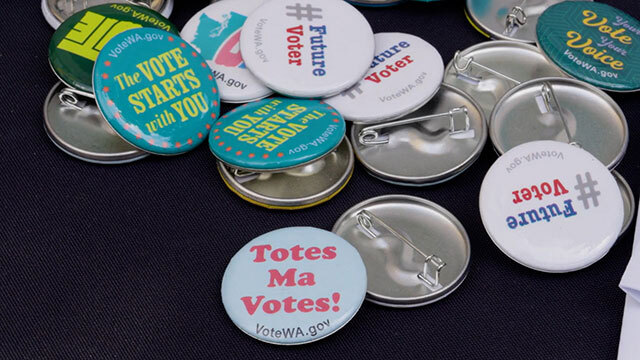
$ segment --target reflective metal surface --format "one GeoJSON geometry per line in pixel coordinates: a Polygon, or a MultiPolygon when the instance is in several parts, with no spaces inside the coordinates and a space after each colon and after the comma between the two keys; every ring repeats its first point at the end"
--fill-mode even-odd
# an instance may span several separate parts
{"type": "Polygon", "coordinates": [[[622,111],[612,98],[602,91],[586,83],[571,79],[561,78],[544,78],[530,81],[511,90],[498,102],[489,123],[491,139],[499,155],[518,145],[537,140],[553,140],[568,143],[575,143],[595,156],[610,169],[615,168],[625,154],[629,138],[627,122],[622,111]],[[552,91],[550,99],[545,101],[544,91],[545,83],[552,91]]]}
{"type": "Polygon", "coordinates": [[[356,205],[343,214],[334,225],[332,231],[352,244],[359,252],[367,269],[367,299],[381,305],[395,307],[413,307],[427,304],[442,299],[456,289],[466,277],[471,254],[469,237],[461,223],[447,210],[432,202],[416,197],[404,195],[387,195],[370,199],[356,205]]]}
{"type": "Polygon", "coordinates": [[[624,219],[622,229],[620,233],[621,236],[627,231],[629,227],[633,220],[636,208],[635,197],[632,190],[630,186],[624,178],[615,169],[612,173],[620,189],[623,201],[624,207],[624,219]]]}
{"type": "Polygon", "coordinates": [[[475,102],[462,92],[448,85],[443,85],[435,96],[423,107],[399,120],[436,114],[459,113],[461,108],[466,108],[469,130],[464,136],[457,136],[457,130],[465,128],[465,116],[460,114],[434,117],[427,120],[378,130],[380,136],[386,138],[384,143],[363,144],[364,140],[360,135],[367,127],[363,125],[353,124],[351,131],[351,138],[356,156],[373,175],[386,181],[408,185],[425,185],[438,183],[454,177],[469,167],[478,157],[487,139],[487,129],[483,113],[475,102]]]}
{"type": "Polygon", "coordinates": [[[507,41],[486,41],[472,46],[460,52],[458,61],[458,68],[463,68],[467,65],[466,71],[456,71],[456,61],[452,60],[446,67],[445,72],[444,82],[452,85],[470,95],[482,108],[488,120],[495,105],[502,96],[510,89],[522,82],[541,77],[564,77],[565,75],[542,54],[536,47],[526,44],[507,41]],[[492,69],[494,71],[488,71],[484,68],[492,69]],[[496,75],[496,71],[503,75],[496,75]]]}
{"type": "Polygon", "coordinates": [[[298,209],[313,206],[328,200],[339,192],[346,184],[350,178],[353,171],[354,163],[353,149],[346,137],[335,150],[324,157],[306,165],[279,172],[259,173],[238,172],[218,161],[218,169],[224,181],[231,190],[244,199],[257,205],[269,208],[284,209],[298,209]]]}
{"type": "Polygon", "coordinates": [[[547,8],[557,3],[570,0],[466,0],[466,9],[469,19],[478,29],[494,39],[518,41],[535,44],[536,38],[536,28],[539,17],[547,8]]]}
{"type": "Polygon", "coordinates": [[[49,23],[53,28],[57,28],[62,22],[75,13],[86,8],[93,6],[110,3],[126,3],[148,7],[160,13],[165,17],[169,17],[172,11],[174,0],[87,0],[42,0],[42,10],[45,17],[49,23]]]}
{"type": "Polygon", "coordinates": [[[93,100],[83,99],[77,104],[78,108],[62,105],[59,98],[60,92],[64,89],[64,85],[57,83],[50,92],[45,102],[44,109],[44,120],[45,130],[52,141],[62,150],[72,156],[85,161],[103,164],[117,164],[131,162],[148,156],[148,154],[137,149],[123,140],[114,132],[101,115],[93,100]]]}

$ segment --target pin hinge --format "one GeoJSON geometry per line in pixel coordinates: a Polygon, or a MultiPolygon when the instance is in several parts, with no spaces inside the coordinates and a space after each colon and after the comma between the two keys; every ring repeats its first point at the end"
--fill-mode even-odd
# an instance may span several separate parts
{"type": "Polygon", "coordinates": [[[366,210],[362,210],[357,213],[357,221],[361,229],[371,238],[377,238],[381,233],[374,228],[373,221],[374,221],[385,229],[395,237],[402,241],[416,252],[422,256],[425,260],[422,272],[418,273],[417,276],[425,285],[433,291],[435,291],[443,287],[440,281],[440,272],[447,264],[439,257],[435,255],[428,255],[418,248],[409,240],[372,213],[366,210]]]}
{"type": "Polygon", "coordinates": [[[387,144],[389,141],[389,136],[380,134],[378,130],[426,121],[437,118],[448,116],[450,120],[449,135],[455,139],[465,139],[475,137],[475,131],[471,127],[470,120],[468,114],[468,109],[464,106],[451,109],[447,112],[443,113],[393,121],[386,123],[379,124],[366,127],[361,130],[358,137],[359,141],[362,145],[376,145],[387,144]],[[464,115],[464,128],[456,128],[456,124],[455,117],[458,115],[464,115]]]}

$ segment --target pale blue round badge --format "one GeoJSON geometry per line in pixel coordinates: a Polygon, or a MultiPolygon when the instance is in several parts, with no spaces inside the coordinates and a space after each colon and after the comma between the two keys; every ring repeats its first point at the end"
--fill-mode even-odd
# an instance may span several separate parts
{"type": "Polygon", "coordinates": [[[219,114],[219,97],[217,85],[209,67],[196,50],[176,35],[161,30],[149,28],[138,28],[126,31],[114,37],[104,46],[95,63],[93,74],[93,81],[97,104],[106,120],[121,137],[133,145],[147,152],[164,155],[175,155],[191,150],[204,141],[219,114]]]}
{"type": "Polygon", "coordinates": [[[277,97],[246,104],[224,115],[214,125],[209,138],[210,149],[219,160],[235,168],[260,171],[269,171],[280,170],[303,165],[318,159],[335,149],[341,142],[345,133],[345,122],[342,116],[332,107],[321,101],[284,98],[277,97]]]}
{"type": "Polygon", "coordinates": [[[232,321],[245,333],[259,340],[272,344],[289,345],[309,343],[331,335],[349,322],[360,308],[366,294],[367,280],[365,266],[357,250],[342,238],[328,231],[310,227],[291,227],[273,231],[258,237],[247,244],[231,259],[223,277],[221,292],[224,307],[232,321]]]}

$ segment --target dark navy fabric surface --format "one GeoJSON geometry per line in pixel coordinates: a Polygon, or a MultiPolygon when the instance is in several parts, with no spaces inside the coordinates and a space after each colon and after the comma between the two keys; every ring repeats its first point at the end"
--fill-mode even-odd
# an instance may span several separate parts
{"type": "MultiPolygon", "coordinates": [[[[166,158],[155,156],[124,166],[98,166],[73,159],[52,145],[43,129],[42,105],[47,94],[56,81],[47,63],[47,45],[53,32],[40,13],[40,0],[5,0],[0,3],[0,74],[0,359],[216,359],[319,359],[612,359],[616,357],[625,296],[617,285],[632,251],[632,230],[622,237],[607,256],[590,268],[570,274],[543,274],[520,266],[502,254],[486,235],[479,216],[477,197],[483,177],[496,156],[489,143],[478,162],[462,175],[444,184],[418,189],[389,185],[368,176],[359,164],[349,185],[330,202],[311,209],[293,212],[265,210],[241,200],[225,187],[216,170],[214,159],[205,145],[183,156],[166,158]],[[390,309],[366,302],[348,326],[320,342],[296,347],[279,347],[258,342],[239,331],[228,318],[221,303],[220,284],[227,262],[246,242],[267,231],[286,226],[311,226],[330,230],[337,218],[353,204],[374,196],[394,193],[418,195],[444,206],[460,219],[472,239],[472,260],[468,278],[456,292],[441,302],[414,309],[390,309]]],[[[455,51],[485,40],[466,20],[461,1],[446,0],[434,3],[410,3],[388,8],[361,8],[376,32],[393,31],[412,33],[432,43],[448,63],[455,51]]],[[[611,94],[627,115],[631,137],[628,152],[618,169],[636,191],[640,188],[640,124],[640,94],[611,94]]],[[[209,1],[177,1],[171,20],[180,27],[209,1]]],[[[634,0],[603,0],[640,18],[640,3],[634,0]]]]}

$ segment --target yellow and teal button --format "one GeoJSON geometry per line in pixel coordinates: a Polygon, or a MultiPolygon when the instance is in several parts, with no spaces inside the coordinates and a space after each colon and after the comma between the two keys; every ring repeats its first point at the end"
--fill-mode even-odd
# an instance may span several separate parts
{"type": "Polygon", "coordinates": [[[607,90],[625,92],[640,90],[640,21],[618,9],[602,3],[586,1],[567,1],[551,6],[540,16],[537,26],[537,37],[539,45],[548,58],[565,72],[577,79],[607,90]]]}
{"type": "Polygon", "coordinates": [[[332,151],[339,145],[345,135],[345,122],[342,116],[332,107],[321,101],[275,97],[243,105],[224,115],[214,125],[209,138],[209,146],[214,155],[224,163],[235,168],[257,171],[275,171],[300,166],[318,159],[332,151]]]}
{"type": "Polygon", "coordinates": [[[105,45],[97,58],[93,76],[97,104],[106,120],[117,133],[129,143],[147,152],[164,155],[175,155],[189,151],[204,141],[219,115],[219,96],[216,82],[210,69],[197,51],[175,34],[162,30],[150,28],[137,28],[126,31],[115,36],[105,45]]]}

